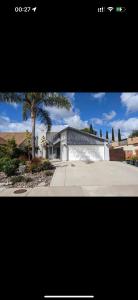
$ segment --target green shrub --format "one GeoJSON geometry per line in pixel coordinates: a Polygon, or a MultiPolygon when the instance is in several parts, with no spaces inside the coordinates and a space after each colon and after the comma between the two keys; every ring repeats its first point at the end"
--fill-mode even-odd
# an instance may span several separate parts
{"type": "Polygon", "coordinates": [[[134,156],[132,156],[130,160],[136,161],[138,158],[138,157],[134,156]]]}
{"type": "Polygon", "coordinates": [[[22,182],[24,179],[24,177],[20,175],[19,176],[15,176],[11,178],[12,185],[13,184],[14,184],[18,182],[22,182]]]}
{"type": "Polygon", "coordinates": [[[0,159],[6,156],[7,153],[6,153],[4,145],[0,145],[0,159]]]}
{"type": "Polygon", "coordinates": [[[11,160],[9,161],[11,161],[18,167],[19,167],[20,161],[20,160],[15,158],[11,160]]]}
{"type": "Polygon", "coordinates": [[[26,165],[26,160],[20,159],[19,158],[20,162],[20,165],[26,165]]]}
{"type": "Polygon", "coordinates": [[[46,176],[52,176],[53,175],[53,171],[51,170],[46,170],[45,172],[46,176]]]}
{"type": "Polygon", "coordinates": [[[51,162],[47,160],[43,161],[41,159],[37,158],[33,159],[30,164],[29,162],[27,165],[27,172],[32,172],[32,173],[48,170],[53,170],[55,168],[51,163],[51,162]]]}
{"type": "Polygon", "coordinates": [[[30,177],[24,177],[24,181],[27,183],[32,181],[34,180],[30,177]]]}
{"type": "Polygon", "coordinates": [[[131,160],[136,161],[138,160],[138,156],[132,156],[131,160]]]}
{"type": "Polygon", "coordinates": [[[6,162],[7,164],[7,162],[11,160],[7,157],[2,157],[4,158],[0,158],[0,170],[2,173],[3,169],[3,168],[6,162]]]}
{"type": "Polygon", "coordinates": [[[29,172],[35,173],[38,172],[42,171],[41,170],[41,165],[39,165],[36,163],[32,163],[28,166],[29,172]]]}
{"type": "Polygon", "coordinates": [[[32,161],[31,162],[27,162],[27,169],[26,167],[27,172],[33,172],[31,173],[40,172],[42,168],[41,166],[42,162],[42,160],[41,159],[36,157],[37,158],[32,159],[32,161]]]}
{"type": "Polygon", "coordinates": [[[24,155],[24,151],[22,149],[18,148],[16,142],[14,138],[10,139],[6,142],[6,144],[0,146],[0,158],[5,157],[5,156],[11,158],[11,159],[16,158],[17,158],[21,155],[24,155]]]}
{"type": "Polygon", "coordinates": [[[31,162],[32,163],[34,163],[41,164],[42,160],[41,158],[36,157],[32,159],[31,162]]]}
{"type": "Polygon", "coordinates": [[[28,157],[25,155],[20,155],[18,158],[19,160],[25,164],[26,164],[27,160],[28,162],[28,157]]]}
{"type": "Polygon", "coordinates": [[[25,183],[30,182],[32,181],[32,178],[28,177],[25,177],[21,175],[17,176],[15,176],[11,178],[12,185],[13,184],[14,184],[18,182],[27,182],[25,183]]]}
{"type": "Polygon", "coordinates": [[[54,168],[54,167],[51,163],[51,162],[47,160],[43,162],[42,165],[42,170],[53,170],[54,168]]]}
{"type": "Polygon", "coordinates": [[[9,160],[9,158],[4,164],[2,168],[2,169],[8,177],[9,176],[15,175],[17,170],[19,166],[19,163],[20,161],[16,159],[9,160]]]}

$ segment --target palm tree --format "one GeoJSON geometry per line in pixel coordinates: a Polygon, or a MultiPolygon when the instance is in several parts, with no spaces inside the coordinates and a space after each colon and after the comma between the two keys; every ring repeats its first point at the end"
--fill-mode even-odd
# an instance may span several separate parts
{"type": "Polygon", "coordinates": [[[19,103],[23,104],[23,120],[27,120],[30,116],[31,117],[32,129],[32,158],[36,157],[35,156],[35,130],[36,120],[37,118],[43,123],[47,126],[47,130],[50,131],[52,123],[48,110],[46,110],[47,105],[48,106],[55,106],[59,108],[65,108],[70,111],[71,105],[69,99],[60,93],[40,93],[33,92],[29,93],[0,93],[0,101],[11,103],[19,103]]]}

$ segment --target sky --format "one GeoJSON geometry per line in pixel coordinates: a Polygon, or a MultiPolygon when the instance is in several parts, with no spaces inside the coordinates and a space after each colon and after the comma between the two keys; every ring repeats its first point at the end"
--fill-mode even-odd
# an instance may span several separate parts
{"type": "MultiPolygon", "coordinates": [[[[50,107],[44,108],[48,110],[52,120],[52,127],[51,131],[58,131],[63,129],[64,127],[69,126],[79,129],[87,127],[91,124],[96,131],[98,135],[101,128],[104,138],[107,129],[109,133],[109,138],[111,135],[112,126],[114,129],[116,139],[117,135],[118,128],[120,128],[122,138],[127,137],[133,130],[138,129],[138,93],[110,93],[106,92],[92,93],[87,93],[72,92],[63,94],[69,99],[71,103],[71,108],[69,112],[65,109],[59,109],[55,107],[50,107]]],[[[22,105],[16,104],[7,104],[0,102],[0,132],[20,132],[28,130],[31,131],[31,120],[23,121],[22,118],[22,105]]],[[[38,133],[40,129],[45,129],[44,125],[36,121],[36,130],[38,133]]]]}

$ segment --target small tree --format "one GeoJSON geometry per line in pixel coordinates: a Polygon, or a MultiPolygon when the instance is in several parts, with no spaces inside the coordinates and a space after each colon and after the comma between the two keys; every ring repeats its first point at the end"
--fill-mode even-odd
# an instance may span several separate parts
{"type": "Polygon", "coordinates": [[[118,140],[120,143],[121,139],[121,133],[119,128],[118,130],[118,140]]]}
{"type": "Polygon", "coordinates": [[[43,135],[41,139],[42,153],[42,157],[43,155],[43,151],[45,145],[46,147],[46,139],[44,135],[43,135]]]}
{"type": "Polygon", "coordinates": [[[109,139],[108,136],[108,131],[106,131],[106,139],[108,140],[109,139]]]}
{"type": "Polygon", "coordinates": [[[82,131],[96,135],[97,135],[97,131],[93,129],[92,124],[88,127],[90,128],[87,127],[83,129],[80,130],[82,131]]]}
{"type": "Polygon", "coordinates": [[[114,129],[112,127],[112,141],[115,141],[114,134],[114,129]]]}
{"type": "Polygon", "coordinates": [[[102,130],[100,128],[100,136],[102,139],[102,130]]]}
{"type": "Polygon", "coordinates": [[[81,131],[85,132],[90,133],[90,129],[89,128],[85,128],[81,130],[81,131]]]}
{"type": "Polygon", "coordinates": [[[31,141],[32,139],[32,135],[27,129],[26,131],[26,135],[25,136],[26,140],[25,141],[26,143],[25,148],[27,152],[28,156],[29,161],[31,156],[30,153],[32,149],[31,141]]]}

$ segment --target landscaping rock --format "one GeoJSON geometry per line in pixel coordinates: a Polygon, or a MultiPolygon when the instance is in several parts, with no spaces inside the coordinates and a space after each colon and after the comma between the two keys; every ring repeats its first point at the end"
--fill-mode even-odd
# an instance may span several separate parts
{"type": "Polygon", "coordinates": [[[20,188],[32,188],[38,186],[49,186],[54,172],[54,170],[50,170],[51,174],[51,176],[47,176],[45,171],[43,171],[36,173],[27,173],[23,174],[23,178],[24,177],[32,179],[32,181],[24,182],[26,181],[15,182],[13,185],[11,182],[12,177],[7,177],[2,171],[0,174],[0,187],[4,187],[7,188],[11,187],[20,188]]]}
{"type": "Polygon", "coordinates": [[[19,173],[22,174],[25,172],[26,166],[27,165],[19,165],[19,173]]]}

